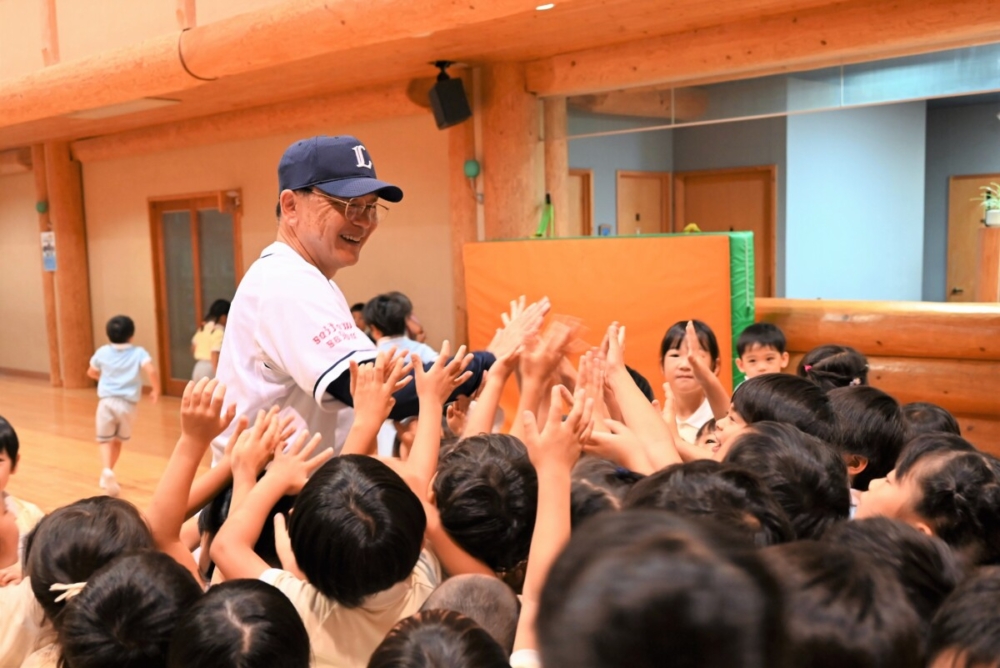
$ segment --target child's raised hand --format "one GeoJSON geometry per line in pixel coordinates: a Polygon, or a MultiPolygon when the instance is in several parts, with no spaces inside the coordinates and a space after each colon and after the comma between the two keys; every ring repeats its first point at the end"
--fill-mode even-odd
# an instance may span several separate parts
{"type": "Polygon", "coordinates": [[[356,420],[368,421],[374,424],[380,424],[385,421],[395,404],[393,393],[410,382],[409,372],[412,368],[412,362],[409,358],[402,356],[395,357],[395,348],[385,352],[380,352],[373,363],[357,364],[354,360],[350,362],[351,384],[356,420]]]}
{"type": "Polygon", "coordinates": [[[566,419],[562,419],[562,402],[568,392],[563,386],[559,385],[552,388],[551,405],[544,428],[539,432],[535,416],[531,411],[525,411],[522,416],[524,424],[524,439],[531,462],[537,470],[552,468],[569,472],[581,455],[583,443],[591,439],[593,428],[592,416],[594,403],[593,399],[587,398],[584,390],[580,387],[572,397],[572,408],[566,419]]]}
{"type": "Polygon", "coordinates": [[[447,405],[446,414],[446,419],[448,427],[452,434],[459,435],[463,433],[466,424],[471,403],[471,399],[464,395],[460,395],[452,402],[447,405]]]}
{"type": "Polygon", "coordinates": [[[263,470],[283,441],[293,417],[278,418],[278,407],[274,406],[268,411],[259,410],[253,428],[243,431],[237,438],[231,454],[231,464],[234,475],[243,473],[254,478],[263,470]]]}
{"type": "Polygon", "coordinates": [[[513,371],[516,364],[516,359],[528,339],[537,335],[550,308],[548,297],[525,307],[525,297],[521,296],[518,300],[511,301],[511,310],[509,314],[500,314],[504,327],[498,330],[493,340],[487,347],[487,351],[493,353],[499,363],[513,371]]]}
{"type": "Polygon", "coordinates": [[[584,444],[584,453],[607,459],[627,468],[641,472],[650,472],[643,469],[651,469],[646,460],[645,450],[640,439],[624,424],[614,419],[605,419],[603,422],[609,431],[593,431],[588,442],[584,444]]]}
{"type": "Polygon", "coordinates": [[[466,346],[460,346],[454,358],[449,359],[450,349],[450,343],[446,340],[442,345],[438,358],[430,368],[425,370],[418,354],[412,353],[418,398],[422,401],[425,399],[443,404],[455,389],[468,379],[472,375],[466,369],[473,358],[473,354],[466,354],[466,346]]]}
{"type": "Polygon", "coordinates": [[[274,458],[265,476],[265,480],[271,480],[280,485],[285,495],[298,495],[313,472],[334,456],[333,449],[325,448],[321,452],[316,451],[322,440],[321,434],[317,433],[310,438],[308,432],[303,431],[286,451],[279,448],[275,451],[274,458]]]}
{"type": "Polygon", "coordinates": [[[615,370],[620,370],[625,368],[624,354],[625,342],[625,326],[620,326],[617,322],[613,322],[609,327],[601,347],[601,352],[605,358],[606,368],[609,373],[615,370]]]}
{"type": "Polygon", "coordinates": [[[566,348],[575,332],[573,328],[562,322],[556,321],[548,328],[540,338],[529,339],[528,344],[520,357],[520,370],[523,377],[538,381],[546,381],[558,369],[566,348]]]}
{"type": "Polygon", "coordinates": [[[207,444],[227,427],[235,416],[236,406],[231,404],[223,414],[222,410],[226,388],[215,379],[203,378],[196,383],[192,381],[187,384],[182,397],[180,415],[182,435],[196,442],[207,444]]]}

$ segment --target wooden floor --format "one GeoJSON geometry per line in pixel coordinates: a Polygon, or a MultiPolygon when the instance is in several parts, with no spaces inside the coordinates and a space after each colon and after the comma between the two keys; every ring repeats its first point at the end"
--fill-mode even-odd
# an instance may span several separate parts
{"type": "MultiPolygon", "coordinates": [[[[79,499],[102,494],[98,481],[101,468],[95,436],[95,412],[98,400],[96,389],[72,390],[51,387],[48,381],[0,374],[0,414],[11,423],[19,436],[21,461],[8,486],[8,493],[35,503],[46,513],[79,499]]],[[[115,472],[123,490],[121,496],[144,510],[148,505],[167,460],[180,434],[179,415],[179,398],[163,397],[154,406],[145,394],[139,408],[131,439],[124,446],[115,472]]]]}

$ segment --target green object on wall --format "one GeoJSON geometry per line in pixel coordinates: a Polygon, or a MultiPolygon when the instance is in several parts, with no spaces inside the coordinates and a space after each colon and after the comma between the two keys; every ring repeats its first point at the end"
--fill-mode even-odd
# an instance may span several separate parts
{"type": "Polygon", "coordinates": [[[728,232],[730,243],[731,309],[733,359],[733,389],[746,378],[736,365],[737,355],[736,342],[744,329],[755,321],[755,274],[753,233],[749,232],[728,232]]]}
{"type": "Polygon", "coordinates": [[[471,159],[464,162],[464,173],[467,178],[474,178],[478,177],[481,171],[480,165],[477,160],[471,159]]]}
{"type": "Polygon", "coordinates": [[[37,213],[42,214],[47,213],[48,209],[48,201],[37,201],[35,207],[37,213]]]}

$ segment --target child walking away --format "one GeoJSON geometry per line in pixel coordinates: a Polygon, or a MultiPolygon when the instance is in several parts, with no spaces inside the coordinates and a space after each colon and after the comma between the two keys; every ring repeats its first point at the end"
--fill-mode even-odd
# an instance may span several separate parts
{"type": "Polygon", "coordinates": [[[214,379],[218,366],[219,356],[221,351],[225,326],[230,306],[230,301],[223,299],[217,299],[211,306],[203,324],[193,337],[191,341],[192,353],[195,359],[195,364],[192,374],[192,380],[197,381],[205,377],[214,379]]]}
{"type": "Polygon", "coordinates": [[[142,392],[141,370],[145,370],[152,387],[150,398],[154,404],[159,397],[159,377],[148,352],[144,348],[130,344],[135,330],[133,321],[128,316],[120,315],[110,319],[105,327],[110,343],[99,348],[91,358],[88,375],[98,381],[98,395],[100,399],[96,414],[96,439],[99,443],[102,468],[99,484],[110,496],[118,496],[120,489],[113,470],[121,451],[122,442],[130,438],[136,407],[142,392]]]}

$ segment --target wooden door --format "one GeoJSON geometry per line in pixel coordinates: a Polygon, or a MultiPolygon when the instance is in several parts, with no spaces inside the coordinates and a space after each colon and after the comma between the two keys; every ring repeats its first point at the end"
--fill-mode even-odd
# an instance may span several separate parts
{"type": "Polygon", "coordinates": [[[153,247],[159,352],[158,364],[163,393],[180,397],[191,375],[194,364],[190,342],[210,304],[217,299],[231,300],[242,272],[240,230],[239,191],[228,191],[236,194],[213,193],[151,200],[149,204],[153,247]]]}
{"type": "Polygon", "coordinates": [[[589,236],[593,234],[593,170],[587,169],[570,169],[567,185],[569,202],[568,227],[565,236],[589,236]]]}
{"type": "Polygon", "coordinates": [[[776,166],[770,165],[742,168],[686,172],[678,172],[674,174],[675,204],[673,231],[680,232],[688,225],[694,223],[703,232],[751,231],[754,235],[755,291],[757,297],[774,296],[776,204],[776,166]]]}
{"type": "Polygon", "coordinates": [[[670,211],[671,173],[657,172],[617,171],[617,235],[650,234],[658,234],[670,231],[670,211]]]}
{"type": "Polygon", "coordinates": [[[968,302],[975,301],[976,285],[976,270],[978,255],[978,233],[983,224],[984,212],[979,202],[972,200],[981,195],[980,187],[991,182],[1000,182],[1000,174],[951,176],[949,183],[947,276],[946,299],[950,302],[968,302]]]}

